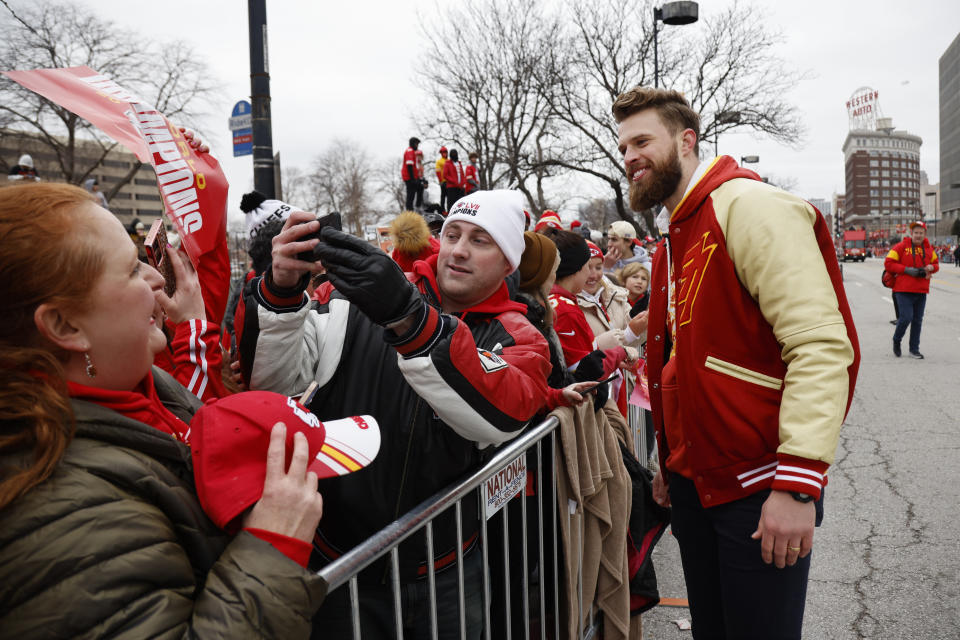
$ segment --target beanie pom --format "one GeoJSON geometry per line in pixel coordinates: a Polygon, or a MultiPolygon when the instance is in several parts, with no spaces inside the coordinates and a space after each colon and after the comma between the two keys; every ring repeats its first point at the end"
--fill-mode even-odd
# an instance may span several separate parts
{"type": "Polygon", "coordinates": [[[257,208],[267,199],[266,196],[259,192],[255,191],[251,191],[251,192],[244,194],[241,199],[240,208],[243,213],[249,213],[257,208]]]}
{"type": "Polygon", "coordinates": [[[395,251],[413,256],[419,255],[425,248],[429,247],[431,235],[427,223],[421,215],[412,211],[404,211],[391,222],[389,232],[394,242],[395,251]]]}

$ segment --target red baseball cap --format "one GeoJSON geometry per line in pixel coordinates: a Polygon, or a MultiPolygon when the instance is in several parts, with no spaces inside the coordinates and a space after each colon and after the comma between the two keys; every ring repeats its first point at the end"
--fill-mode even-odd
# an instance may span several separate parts
{"type": "Polygon", "coordinates": [[[578,220],[573,220],[570,224],[570,228],[571,230],[578,227],[582,226],[582,223],[578,220]]]}
{"type": "Polygon", "coordinates": [[[587,240],[586,243],[589,249],[590,253],[590,258],[604,258],[603,254],[600,248],[596,244],[591,241],[587,240]]]}
{"type": "Polygon", "coordinates": [[[441,146],[439,149],[439,151],[440,153],[447,152],[447,148],[445,146],[441,146]]]}
{"type": "Polygon", "coordinates": [[[921,221],[914,221],[908,224],[911,231],[914,227],[919,226],[925,229],[926,231],[927,227],[927,226],[925,222],[921,221]]]}
{"type": "Polygon", "coordinates": [[[205,512],[218,526],[232,533],[238,528],[234,520],[261,498],[266,474],[266,459],[272,428],[279,421],[286,425],[286,455],[288,464],[292,455],[294,434],[301,431],[307,438],[310,458],[307,469],[316,473],[319,478],[328,478],[347,474],[367,466],[378,454],[381,438],[378,423],[371,416],[357,416],[323,422],[296,400],[277,393],[262,391],[251,391],[233,395],[213,401],[200,408],[191,422],[191,451],[198,497],[205,512]]]}

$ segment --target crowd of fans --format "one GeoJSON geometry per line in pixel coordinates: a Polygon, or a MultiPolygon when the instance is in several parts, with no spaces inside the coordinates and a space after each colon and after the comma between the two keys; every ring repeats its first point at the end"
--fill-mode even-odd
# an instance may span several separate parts
{"type": "MultiPolygon", "coordinates": [[[[96,189],[24,180],[0,190],[0,417],[0,637],[198,636],[351,638],[354,620],[346,588],[329,593],[316,572],[487,460],[502,445],[554,410],[581,446],[587,482],[603,483],[602,502],[584,510],[583,553],[592,573],[585,590],[605,613],[605,638],[636,637],[633,576],[647,566],[646,589],[656,582],[647,560],[671,500],[682,507],[681,544],[695,622],[707,633],[725,624],[768,624],[774,604],[792,611],[782,624],[800,630],[815,511],[822,517],[822,478],[832,456],[829,438],[816,439],[790,423],[790,451],[777,472],[779,408],[789,417],[797,399],[779,391],[788,377],[777,340],[801,363],[818,360],[841,372],[816,387],[832,389],[820,432],[838,428],[856,377],[858,346],[833,259],[823,218],[797,197],[778,204],[796,234],[779,236],[763,226],[772,190],[729,158],[698,162],[699,117],[676,92],[636,88],[614,105],[635,210],[661,202],[699,225],[688,253],[681,219],[662,221],[661,230],[673,225],[670,243],[640,236],[634,224],[618,220],[598,235],[578,223],[565,228],[555,211],[532,220],[516,190],[481,190],[475,153],[464,167],[456,150],[442,147],[434,169],[442,190],[439,211],[424,208],[424,157],[414,136],[402,158],[407,210],[392,221],[393,255],[341,230],[338,214],[318,215],[254,192],[243,196],[252,268],[224,309],[210,315],[199,278],[186,255],[166,246],[172,274],[165,280],[115,217],[102,207],[96,189]],[[711,562],[686,562],[717,542],[697,491],[720,495],[756,533],[737,542],[771,605],[734,611],[724,623],[711,562]],[[626,420],[634,389],[644,390],[648,323],[654,375],[650,381],[659,441],[680,445],[668,459],[633,451],[626,420]],[[780,269],[756,269],[761,244],[750,232],[779,238],[776,259],[793,252],[818,268],[792,274],[815,313],[784,297],[751,299],[748,290],[783,291],[780,269]],[[721,342],[741,346],[761,373],[721,360],[708,351],[721,342]],[[721,225],[728,225],[729,256],[706,241],[721,225]],[[763,419],[728,405],[732,390],[763,419]],[[657,501],[659,521],[631,516],[657,501]],[[726,476],[744,471],[765,474],[740,484],[726,476]],[[737,445],[709,447],[705,432],[737,445]],[[738,321],[753,327],[742,336],[725,324],[738,321]],[[641,461],[659,473],[629,474],[641,461]],[[742,276],[741,296],[723,296],[742,276]],[[673,364],[698,383],[682,385],[673,364]],[[796,515],[775,527],[772,512],[796,515]],[[700,286],[712,258],[711,285],[700,286]],[[749,211],[721,205],[755,203],[749,211]]],[[[477,640],[483,630],[484,575],[479,498],[473,491],[458,509],[437,515],[428,534],[421,529],[400,545],[394,569],[385,557],[359,573],[359,620],[363,637],[391,637],[397,621],[391,577],[402,587],[402,627],[426,638],[434,610],[441,638],[460,637],[459,584],[463,590],[466,637],[477,640]],[[431,565],[437,574],[434,594],[425,581],[431,565]]],[[[588,499],[564,474],[556,474],[558,495],[588,499]]],[[[553,525],[570,551],[566,518],[553,525]]],[[[534,567],[543,580],[577,579],[534,567]]]]}

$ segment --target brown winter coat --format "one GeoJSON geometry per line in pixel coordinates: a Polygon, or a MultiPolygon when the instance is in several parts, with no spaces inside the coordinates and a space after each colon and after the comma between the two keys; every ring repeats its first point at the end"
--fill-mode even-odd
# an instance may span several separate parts
{"type": "Polygon", "coordinates": [[[630,614],[629,574],[627,555],[627,521],[631,506],[631,486],[618,443],[624,424],[613,427],[605,411],[594,412],[591,401],[573,407],[562,407],[551,412],[560,419],[559,430],[561,445],[556,452],[558,513],[561,527],[565,581],[560,585],[564,608],[561,620],[562,637],[581,637],[577,629],[580,622],[580,592],[577,586],[578,568],[582,571],[582,620],[586,622],[595,593],[598,608],[605,613],[605,640],[635,637],[631,632],[639,632],[639,624],[633,627],[630,614]],[[578,556],[582,552],[582,565],[578,567],[578,556]]]}
{"type": "MultiPolygon", "coordinates": [[[[265,542],[245,532],[230,540],[205,516],[196,497],[188,448],[159,430],[92,403],[73,400],[77,423],[76,434],[54,474],[0,513],[0,638],[194,638],[308,638],[311,617],[326,593],[323,583],[265,542]]],[[[200,403],[171,377],[155,368],[153,373],[159,398],[179,417],[188,422],[200,403]]],[[[0,460],[0,469],[19,462],[7,456],[0,460]]]]}

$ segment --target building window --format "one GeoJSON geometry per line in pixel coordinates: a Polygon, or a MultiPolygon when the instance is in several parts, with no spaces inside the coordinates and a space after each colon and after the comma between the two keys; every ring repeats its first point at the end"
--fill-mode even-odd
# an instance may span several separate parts
{"type": "Polygon", "coordinates": [[[879,194],[879,190],[877,189],[870,189],[869,194],[871,196],[878,196],[879,194]]]}
{"type": "Polygon", "coordinates": [[[888,167],[889,165],[889,161],[885,159],[883,161],[882,159],[881,166],[884,167],[888,167]]]}
{"type": "Polygon", "coordinates": [[[881,204],[882,204],[883,207],[889,207],[890,205],[890,201],[886,199],[883,199],[881,204]]]}
{"type": "Polygon", "coordinates": [[[875,167],[879,166],[879,161],[877,160],[870,160],[869,163],[871,167],[875,167]]]}
{"type": "Polygon", "coordinates": [[[148,209],[138,209],[138,215],[146,215],[159,216],[163,214],[162,210],[148,209]]]}
{"type": "Polygon", "coordinates": [[[880,172],[883,177],[889,177],[890,173],[890,172],[886,170],[884,170],[880,172]]]}
{"type": "Polygon", "coordinates": [[[123,199],[128,200],[132,198],[132,195],[129,193],[120,192],[115,195],[113,199],[123,199]]]}
{"type": "Polygon", "coordinates": [[[133,181],[137,185],[151,186],[155,186],[157,183],[155,179],[146,179],[138,178],[133,181]]]}
{"type": "Polygon", "coordinates": [[[138,193],[134,195],[137,200],[156,201],[161,201],[161,197],[159,195],[138,193]]]}
{"type": "Polygon", "coordinates": [[[870,201],[870,205],[874,207],[879,206],[879,200],[875,199],[871,199],[870,201]]]}
{"type": "Polygon", "coordinates": [[[118,214],[131,214],[133,213],[132,209],[128,208],[117,208],[112,210],[113,213],[118,214]]]}
{"type": "Polygon", "coordinates": [[[870,180],[870,182],[869,186],[874,187],[879,186],[879,181],[877,180],[870,180]]]}

